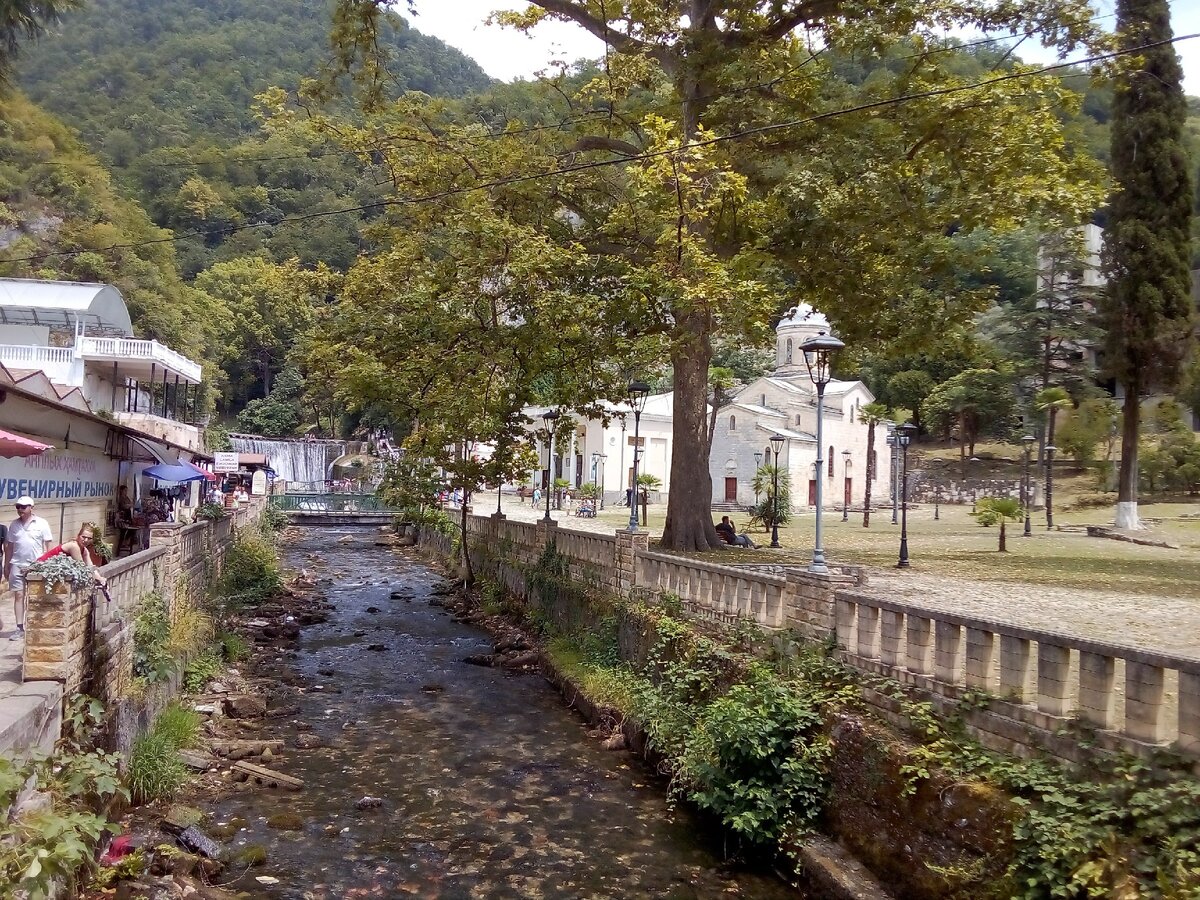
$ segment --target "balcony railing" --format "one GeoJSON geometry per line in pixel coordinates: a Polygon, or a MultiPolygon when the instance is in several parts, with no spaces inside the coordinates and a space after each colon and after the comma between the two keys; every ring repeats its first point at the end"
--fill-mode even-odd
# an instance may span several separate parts
{"type": "Polygon", "coordinates": [[[21,368],[40,368],[45,365],[52,365],[71,364],[74,358],[74,349],[69,347],[56,347],[29,345],[14,345],[2,344],[0,348],[0,362],[6,365],[21,368]]]}
{"type": "Polygon", "coordinates": [[[201,380],[202,366],[155,340],[142,340],[122,338],[107,338],[83,336],[78,339],[76,350],[84,359],[131,360],[142,360],[154,363],[196,384],[201,380]]]}

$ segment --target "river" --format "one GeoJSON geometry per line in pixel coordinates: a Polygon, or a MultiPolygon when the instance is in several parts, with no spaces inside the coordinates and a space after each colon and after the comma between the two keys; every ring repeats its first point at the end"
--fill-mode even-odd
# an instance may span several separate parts
{"type": "Polygon", "coordinates": [[[719,843],[689,812],[668,806],[662,785],[626,752],[606,752],[545,679],[463,664],[463,657],[492,649],[488,634],[455,621],[429,601],[442,576],[418,559],[373,546],[374,530],[303,529],[284,549],[285,567],[314,571],[335,608],[327,622],[306,628],[291,666],[305,688],[295,718],[278,720],[264,736],[288,740],[284,770],[306,781],[299,794],[257,790],[228,794],[212,809],[215,823],[246,820],[232,845],[261,844],[268,849],[267,863],[246,873],[233,885],[259,897],[289,898],[419,897],[436,898],[799,898],[797,890],[769,874],[725,866],[719,843]],[[266,822],[281,813],[298,815],[303,830],[280,831],[266,822]],[[326,746],[304,751],[291,748],[300,732],[317,736],[326,746]],[[354,803],[365,796],[382,798],[382,807],[357,811],[354,803]],[[263,887],[257,876],[279,878],[279,884],[263,887]],[[390,599],[393,589],[407,593],[410,599],[390,599]]]}

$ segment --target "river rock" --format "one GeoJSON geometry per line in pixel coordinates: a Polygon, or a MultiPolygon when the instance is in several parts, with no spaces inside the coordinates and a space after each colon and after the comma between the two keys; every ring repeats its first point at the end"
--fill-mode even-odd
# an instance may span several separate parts
{"type": "Polygon", "coordinates": [[[356,810],[364,810],[382,807],[383,801],[380,797],[364,796],[354,804],[356,810]]]}
{"type": "Polygon", "coordinates": [[[390,592],[389,597],[392,599],[411,599],[411,592],[400,589],[395,589],[390,592]]]}
{"type": "Polygon", "coordinates": [[[261,697],[250,695],[232,695],[224,698],[223,703],[224,712],[228,717],[237,719],[246,718],[256,718],[264,716],[267,711],[266,701],[261,697]]]}
{"type": "Polygon", "coordinates": [[[188,851],[213,859],[218,858],[221,852],[221,846],[215,841],[204,834],[194,825],[183,830],[177,837],[177,841],[188,851]]]}
{"type": "Polygon", "coordinates": [[[496,658],[494,654],[475,654],[464,658],[463,662],[468,664],[486,667],[490,667],[495,664],[496,658]]]}
{"type": "Polygon", "coordinates": [[[175,804],[168,809],[160,824],[165,832],[177,835],[190,828],[199,824],[205,816],[200,810],[179,804],[175,804]]]}
{"type": "Polygon", "coordinates": [[[317,749],[323,746],[324,742],[319,736],[309,733],[296,735],[294,743],[298,749],[305,750],[317,749]]]}
{"type": "Polygon", "coordinates": [[[376,614],[380,612],[379,608],[375,606],[370,606],[366,608],[366,612],[372,614],[376,614]]]}
{"type": "Polygon", "coordinates": [[[535,651],[529,651],[504,658],[500,663],[500,666],[507,669],[514,669],[538,665],[539,661],[539,654],[535,651]]]}
{"type": "Polygon", "coordinates": [[[381,652],[386,651],[387,649],[386,645],[379,643],[374,643],[367,646],[368,651],[381,652]]]}
{"type": "Polygon", "coordinates": [[[628,749],[628,744],[626,736],[622,731],[618,731],[603,741],[601,745],[603,749],[610,751],[616,751],[628,749]]]}

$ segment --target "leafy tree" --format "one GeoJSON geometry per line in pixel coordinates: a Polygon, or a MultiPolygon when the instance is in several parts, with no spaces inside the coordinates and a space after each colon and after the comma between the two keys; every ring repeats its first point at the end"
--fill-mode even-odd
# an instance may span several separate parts
{"type": "Polygon", "coordinates": [[[968,455],[973,455],[976,442],[982,435],[1001,436],[1008,431],[1015,408],[1012,377],[1009,373],[992,370],[970,369],[938,385],[925,401],[923,411],[928,426],[946,437],[956,433],[960,447],[960,458],[965,460],[968,455]]]}
{"type": "Polygon", "coordinates": [[[1056,424],[1059,413],[1064,410],[1072,407],[1072,401],[1070,396],[1064,388],[1058,387],[1051,387],[1039,391],[1034,399],[1034,407],[1036,411],[1046,417],[1047,425],[1047,445],[1054,446],[1056,438],[1056,424]]]}
{"type": "Polygon", "coordinates": [[[1106,369],[1125,389],[1116,524],[1124,528],[1138,528],[1137,501],[1140,398],[1150,390],[1175,387],[1192,338],[1193,312],[1189,266],[1189,233],[1194,199],[1181,138],[1187,111],[1181,84],[1182,70],[1171,40],[1170,10],[1167,0],[1117,0],[1117,35],[1122,48],[1139,48],[1136,63],[1118,74],[1115,84],[1112,130],[1112,174],[1117,187],[1110,203],[1106,248],[1107,292],[1103,309],[1107,335],[1106,369]]]}
{"type": "Polygon", "coordinates": [[[276,380],[274,389],[267,397],[249,401],[238,415],[237,423],[240,431],[271,437],[294,437],[304,418],[300,400],[304,390],[304,380],[298,371],[293,368],[283,369],[276,380]]]}
{"type": "Polygon", "coordinates": [[[876,426],[885,420],[889,414],[888,408],[879,402],[872,402],[861,407],[859,411],[859,422],[868,426],[867,458],[865,482],[863,527],[869,527],[870,521],[872,483],[876,477],[875,444],[876,426]]]}
{"type": "Polygon", "coordinates": [[[6,0],[0,6],[0,78],[7,79],[23,42],[35,40],[45,32],[46,28],[58,22],[66,12],[80,8],[84,0],[6,0]]]}
{"type": "Polygon", "coordinates": [[[1096,35],[1085,0],[1003,5],[967,0],[933,4],[911,0],[886,5],[723,0],[702,6],[675,0],[660,5],[584,0],[536,0],[527,11],[500,14],[502,22],[528,29],[549,18],[572,22],[605,41],[610,51],[597,77],[563,82],[575,109],[606,114],[578,117],[570,128],[524,136],[528,147],[517,167],[479,167],[477,147],[462,147],[480,186],[508,176],[553,175],[560,214],[571,219],[581,272],[597,267],[622,273],[607,291],[594,290],[629,328],[661,337],[672,367],[674,391],[672,481],[663,545],[678,550],[720,547],[711,519],[707,401],[714,340],[720,337],[762,340],[774,315],[803,297],[826,309],[849,342],[885,339],[921,343],[967,321],[979,308],[983,294],[946,291],[963,245],[953,235],[989,225],[1011,227],[1026,215],[1078,214],[1096,202],[1090,166],[1062,142],[1058,108],[1073,101],[1057,79],[1032,76],[977,85],[987,66],[963,76],[963,57],[945,53],[944,30],[956,26],[1036,32],[1067,48],[1096,35]],[[888,60],[865,80],[855,61],[867,57],[888,60]],[[888,99],[917,93],[922,98],[894,104],[888,99]]]}
{"type": "Polygon", "coordinates": [[[1010,520],[1015,522],[1020,520],[1024,515],[1024,511],[1017,499],[1009,497],[983,497],[976,500],[975,511],[970,514],[983,526],[1000,525],[998,552],[1007,552],[1006,541],[1006,522],[1010,520]]]}
{"type": "Polygon", "coordinates": [[[898,407],[910,410],[912,414],[912,423],[920,432],[921,426],[921,407],[925,400],[934,389],[936,385],[932,377],[925,371],[916,369],[899,372],[889,378],[887,384],[887,395],[890,402],[898,407]]]}
{"type": "Polygon", "coordinates": [[[790,474],[785,468],[774,465],[763,465],[756,470],[753,485],[756,496],[760,496],[761,500],[752,512],[751,521],[760,523],[765,530],[770,530],[773,524],[786,525],[791,517],[790,484],[790,474]],[[778,487],[778,506],[775,501],[776,476],[778,487]]]}
{"type": "Polygon", "coordinates": [[[1075,411],[1070,411],[1059,427],[1055,443],[1064,453],[1069,454],[1079,465],[1087,465],[1095,460],[1098,445],[1105,444],[1105,462],[1109,461],[1111,457],[1113,438],[1116,432],[1116,425],[1120,414],[1118,405],[1111,398],[1085,400],[1075,411]]]}

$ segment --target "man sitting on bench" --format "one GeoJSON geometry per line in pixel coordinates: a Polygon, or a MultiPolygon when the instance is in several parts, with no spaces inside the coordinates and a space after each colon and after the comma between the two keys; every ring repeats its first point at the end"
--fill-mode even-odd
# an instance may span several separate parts
{"type": "Polygon", "coordinates": [[[727,515],[722,516],[720,523],[715,526],[717,532],[725,543],[735,546],[746,547],[757,549],[757,546],[750,539],[748,535],[742,534],[737,534],[727,515]]]}

